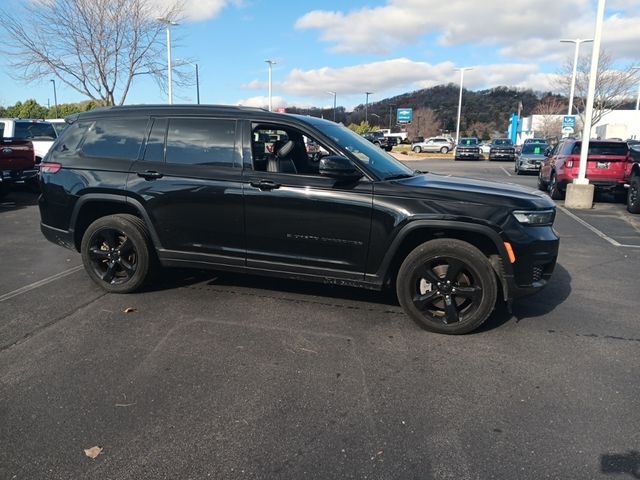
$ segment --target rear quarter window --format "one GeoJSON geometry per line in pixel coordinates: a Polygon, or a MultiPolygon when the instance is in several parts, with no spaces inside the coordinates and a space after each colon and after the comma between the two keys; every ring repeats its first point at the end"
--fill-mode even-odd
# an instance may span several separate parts
{"type": "Polygon", "coordinates": [[[88,126],[82,142],[81,151],[85,156],[131,160],[137,160],[147,130],[148,118],[109,118],[96,120],[88,126]]]}
{"type": "Polygon", "coordinates": [[[29,139],[37,141],[41,140],[44,141],[53,141],[58,137],[52,124],[45,122],[16,121],[14,127],[14,138],[29,139]]]}

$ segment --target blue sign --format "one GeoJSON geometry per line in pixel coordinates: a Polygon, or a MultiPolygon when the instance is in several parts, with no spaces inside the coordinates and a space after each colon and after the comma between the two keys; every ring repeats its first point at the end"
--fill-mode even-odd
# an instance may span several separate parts
{"type": "Polygon", "coordinates": [[[571,133],[575,130],[576,122],[576,117],[572,115],[565,115],[567,116],[563,116],[562,129],[563,133],[564,131],[568,131],[571,133]]]}
{"type": "Polygon", "coordinates": [[[411,123],[412,121],[413,113],[412,108],[398,108],[397,111],[397,123],[411,123]]]}

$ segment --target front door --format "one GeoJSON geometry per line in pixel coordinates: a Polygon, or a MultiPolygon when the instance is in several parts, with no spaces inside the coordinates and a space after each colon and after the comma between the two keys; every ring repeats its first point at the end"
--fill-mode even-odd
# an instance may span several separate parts
{"type": "Polygon", "coordinates": [[[329,148],[296,128],[285,125],[255,123],[245,129],[250,133],[243,138],[252,147],[245,150],[243,178],[247,251],[247,267],[253,268],[358,280],[363,279],[369,243],[372,206],[372,184],[364,177],[359,181],[342,184],[333,179],[318,174],[318,155],[333,153],[329,148]],[[320,145],[319,153],[308,153],[304,146],[313,143],[320,145]],[[289,148],[289,155],[278,157],[279,148],[289,148]],[[288,142],[293,142],[293,147],[284,147],[288,142]]]}

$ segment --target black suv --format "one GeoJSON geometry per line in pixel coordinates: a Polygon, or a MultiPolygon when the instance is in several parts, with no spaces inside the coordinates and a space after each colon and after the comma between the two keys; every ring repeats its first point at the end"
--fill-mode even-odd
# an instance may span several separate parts
{"type": "Polygon", "coordinates": [[[41,230],[50,241],[80,252],[88,275],[108,292],[129,293],[141,287],[158,265],[219,269],[374,289],[395,288],[401,305],[410,316],[431,331],[459,334],[474,330],[489,317],[499,297],[506,301],[537,291],[547,283],[555,266],[559,242],[552,227],[555,214],[554,203],[544,194],[517,186],[415,172],[346,127],[319,118],[273,113],[254,108],[206,106],[131,106],[92,111],[68,118],[70,124],[51,149],[41,167],[41,230]],[[305,138],[321,146],[317,155],[309,156],[305,149],[305,138]]]}
{"type": "Polygon", "coordinates": [[[388,152],[392,150],[392,148],[398,144],[397,138],[384,136],[383,132],[371,132],[363,135],[366,139],[388,152]]]}
{"type": "Polygon", "coordinates": [[[455,148],[454,160],[470,159],[473,160],[480,160],[481,156],[481,152],[478,139],[474,137],[468,138],[461,138],[455,148]]]}
{"type": "Polygon", "coordinates": [[[516,156],[516,151],[511,139],[501,138],[499,139],[494,139],[491,144],[490,148],[489,159],[490,161],[497,160],[503,160],[514,161],[516,156]]]}

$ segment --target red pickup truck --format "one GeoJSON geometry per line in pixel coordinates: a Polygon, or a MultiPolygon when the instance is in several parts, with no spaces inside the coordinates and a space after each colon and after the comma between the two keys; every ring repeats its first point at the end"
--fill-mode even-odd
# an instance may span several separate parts
{"type": "Polygon", "coordinates": [[[7,192],[10,184],[28,182],[37,178],[38,171],[35,165],[35,154],[33,145],[30,140],[9,138],[0,138],[0,198],[4,196],[7,192]]]}

